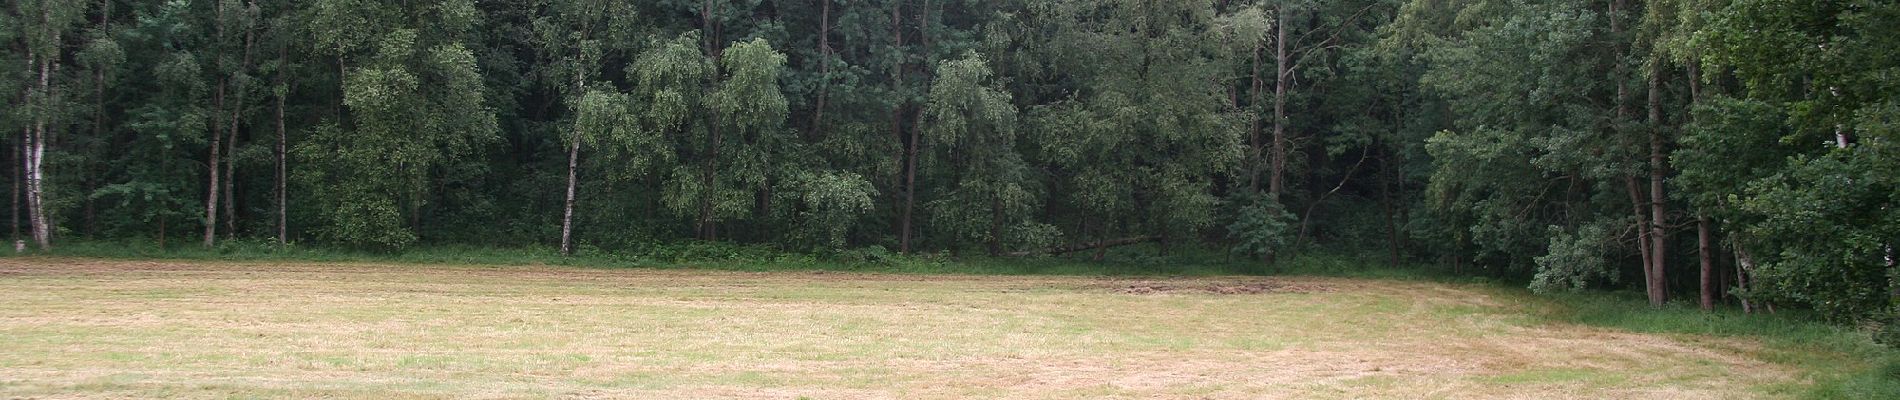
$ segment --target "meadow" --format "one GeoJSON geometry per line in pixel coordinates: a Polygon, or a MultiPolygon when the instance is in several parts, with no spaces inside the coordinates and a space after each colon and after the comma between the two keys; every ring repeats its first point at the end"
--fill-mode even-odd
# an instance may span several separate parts
{"type": "Polygon", "coordinates": [[[1011,398],[1877,398],[1894,392],[1895,358],[1854,330],[1780,317],[1647,309],[1637,300],[1606,296],[1554,299],[1484,282],[1328,276],[963,275],[809,270],[745,271],[342,262],[163,260],[15,257],[0,261],[0,398],[755,398],[764,399],[1011,398]]]}

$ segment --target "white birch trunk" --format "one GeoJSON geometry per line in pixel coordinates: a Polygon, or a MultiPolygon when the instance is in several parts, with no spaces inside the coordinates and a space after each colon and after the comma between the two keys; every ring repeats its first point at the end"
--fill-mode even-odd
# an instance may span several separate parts
{"type": "MultiPolygon", "coordinates": [[[[43,160],[48,123],[46,114],[52,99],[50,81],[55,67],[51,57],[39,59],[38,83],[40,90],[40,109],[34,118],[34,126],[27,136],[24,161],[28,215],[31,235],[34,241],[42,251],[50,249],[50,230],[44,206],[44,183],[43,160]]],[[[58,36],[56,32],[53,39],[57,42],[58,36]]]]}

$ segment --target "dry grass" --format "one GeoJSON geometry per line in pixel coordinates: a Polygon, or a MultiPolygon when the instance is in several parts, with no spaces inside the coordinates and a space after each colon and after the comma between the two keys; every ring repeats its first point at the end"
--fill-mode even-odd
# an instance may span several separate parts
{"type": "Polygon", "coordinates": [[[1225,278],[1166,280],[589,270],[524,267],[137,262],[18,258],[0,260],[0,397],[54,398],[243,397],[416,398],[762,398],[777,399],[1048,398],[1743,398],[1764,396],[1766,387],[1801,383],[1795,370],[1758,360],[1759,344],[1743,340],[1642,335],[1590,328],[1538,324],[1522,316],[1521,299],[1456,285],[1319,278],[1225,278]]]}

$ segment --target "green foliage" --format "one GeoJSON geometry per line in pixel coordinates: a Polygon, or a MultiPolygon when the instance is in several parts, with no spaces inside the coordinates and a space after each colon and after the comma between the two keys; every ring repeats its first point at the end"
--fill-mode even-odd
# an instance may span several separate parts
{"type": "Polygon", "coordinates": [[[335,200],[337,205],[328,212],[329,223],[318,230],[322,235],[333,240],[373,249],[389,250],[402,248],[415,242],[417,236],[402,224],[401,211],[391,197],[362,195],[368,190],[359,191],[351,190],[335,194],[342,197],[335,200]]]}
{"type": "Polygon", "coordinates": [[[636,89],[635,103],[639,105],[641,118],[652,129],[668,135],[678,135],[691,120],[699,106],[701,93],[711,68],[695,44],[701,39],[695,34],[688,34],[667,40],[653,42],[647,51],[641,53],[625,70],[636,89]]]}
{"type": "Polygon", "coordinates": [[[873,209],[874,187],[862,177],[849,172],[804,172],[791,178],[780,195],[789,197],[788,202],[793,205],[795,225],[801,228],[794,233],[793,242],[808,243],[813,250],[836,251],[846,248],[846,234],[854,221],[862,217],[873,209]]]}
{"type": "Polygon", "coordinates": [[[1286,211],[1279,202],[1263,195],[1245,195],[1233,200],[1238,206],[1232,223],[1226,227],[1230,238],[1233,242],[1231,249],[1234,253],[1257,259],[1271,258],[1285,250],[1292,240],[1294,216],[1286,211]]]}
{"type": "Polygon", "coordinates": [[[1606,258],[1615,238],[1612,233],[1613,227],[1605,224],[1590,224],[1571,232],[1555,226],[1551,227],[1549,254],[1535,258],[1537,271],[1529,286],[1534,291],[1542,293],[1561,291],[1580,291],[1599,281],[1615,282],[1619,276],[1606,258]]]}
{"type": "Polygon", "coordinates": [[[1877,144],[1830,152],[1818,158],[1795,157],[1785,171],[1750,184],[1749,197],[1739,204],[1743,212],[1762,218],[1748,225],[1747,236],[1766,248],[1779,250],[1775,260],[1765,263],[1757,275],[1762,283],[1762,298],[1807,303],[1826,317],[1847,322],[1882,312],[1893,304],[1887,248],[1900,231],[1900,211],[1892,208],[1897,187],[1890,174],[1871,164],[1875,159],[1857,153],[1876,151],[1877,144]]]}
{"type": "Polygon", "coordinates": [[[735,43],[724,50],[720,59],[724,73],[708,100],[710,107],[719,114],[727,126],[749,135],[769,135],[782,124],[787,112],[787,101],[780,91],[778,82],[787,58],[773,48],[771,44],[762,38],[748,41],[735,43]]]}
{"type": "Polygon", "coordinates": [[[640,82],[659,82],[659,88],[647,94],[652,104],[649,116],[659,126],[675,125],[696,117],[708,119],[687,130],[675,147],[690,152],[682,155],[702,160],[700,165],[682,164],[675,167],[665,189],[664,202],[669,209],[681,216],[696,216],[710,223],[746,217],[753,211],[757,194],[772,174],[772,168],[787,139],[782,125],[787,111],[787,102],[779,89],[778,80],[786,58],[763,39],[735,43],[723,50],[715,74],[695,73],[692,46],[690,36],[668,42],[635,65],[640,82]],[[695,87],[710,89],[695,105],[688,99],[695,87]],[[711,82],[692,82],[695,77],[711,77],[711,82]]]}
{"type": "Polygon", "coordinates": [[[1007,228],[1001,241],[1001,245],[1007,248],[1022,249],[1037,249],[1053,247],[1062,243],[1064,239],[1063,232],[1059,227],[1049,224],[1030,221],[1023,221],[1007,228]]]}
{"type": "Polygon", "coordinates": [[[1729,196],[1743,192],[1749,182],[1768,176],[1784,165],[1784,158],[1793,151],[1780,142],[1785,134],[1786,115],[1776,107],[1763,101],[1719,97],[1703,101],[1696,109],[1696,118],[1687,129],[1671,161],[1680,171],[1676,179],[1677,185],[1685,190],[1677,192],[1701,210],[1720,213],[1722,217],[1735,218],[1730,208],[1733,201],[1729,196]]]}
{"type": "Polygon", "coordinates": [[[661,150],[665,145],[662,134],[645,125],[639,120],[640,110],[630,95],[606,90],[590,90],[576,100],[574,125],[582,143],[590,147],[607,150],[614,158],[616,176],[625,179],[639,177],[656,164],[663,164],[670,159],[671,154],[661,150]]]}
{"type": "Polygon", "coordinates": [[[1430,206],[1454,219],[1470,221],[1468,231],[1480,257],[1515,271],[1532,270],[1531,256],[1558,252],[1544,249],[1549,245],[1577,241],[1548,237],[1548,225],[1571,226],[1621,218],[1596,213],[1619,210],[1614,204],[1590,205],[1589,199],[1549,196],[1551,192],[1591,187],[1606,188],[1633,174],[1639,159],[1622,134],[1600,116],[1617,114],[1603,98],[1602,63],[1616,61],[1596,52],[1599,15],[1574,3],[1523,4],[1506,1],[1506,17],[1447,38],[1424,55],[1431,64],[1420,83],[1443,94],[1457,117],[1455,130],[1442,131],[1425,142],[1435,166],[1430,181],[1430,206]]]}
{"type": "MultiPolygon", "coordinates": [[[[1876,316],[1874,325],[1873,340],[1888,347],[1900,348],[1900,305],[1894,305],[1884,312],[1876,316]]],[[[1896,379],[1900,379],[1900,362],[1889,366],[1889,374],[1896,379]]]]}
{"type": "Polygon", "coordinates": [[[1031,192],[1026,162],[1017,150],[1017,111],[1009,94],[987,83],[992,77],[987,61],[976,52],[968,52],[961,59],[941,61],[937,68],[938,78],[930,90],[923,113],[924,143],[932,147],[933,161],[949,164],[950,188],[928,203],[933,229],[958,239],[989,243],[992,255],[1001,252],[1008,227],[1028,223],[1025,219],[1038,200],[1038,195],[1031,192]]]}
{"type": "Polygon", "coordinates": [[[1219,198],[1214,192],[1216,176],[1231,177],[1242,160],[1241,134],[1250,117],[1234,106],[1229,88],[1207,83],[1229,80],[1235,55],[1219,30],[1213,4],[1204,2],[1118,3],[1055,0],[1027,10],[1024,23],[1044,28],[1026,32],[1018,41],[1025,44],[1020,51],[1039,61],[1031,68],[1050,72],[1019,77],[1032,87],[1047,85],[1068,88],[1031,99],[1025,131],[1039,161],[1057,188],[1049,198],[1074,212],[1059,216],[1082,226],[1070,236],[1101,237],[1142,234],[1189,236],[1213,225],[1219,198]]]}
{"type": "Polygon", "coordinates": [[[392,9],[384,2],[372,0],[317,0],[307,8],[308,16],[303,24],[312,40],[311,45],[317,49],[339,57],[361,50],[374,42],[388,20],[396,17],[397,10],[392,9]]]}
{"type": "MultiPolygon", "coordinates": [[[[400,248],[416,241],[417,235],[405,220],[416,218],[430,198],[432,182],[495,139],[499,129],[493,111],[485,104],[485,85],[473,54],[461,41],[467,3],[447,0],[439,3],[410,3],[404,12],[414,19],[382,21],[401,25],[372,40],[372,53],[345,56],[359,66],[347,71],[343,84],[343,105],[349,109],[347,124],[325,125],[296,147],[296,154],[311,167],[298,170],[309,190],[320,193],[323,226],[317,230],[327,240],[384,248],[400,248]]],[[[371,13],[378,9],[366,8],[354,12],[371,13]]]]}
{"type": "Polygon", "coordinates": [[[1757,255],[1759,284],[1746,294],[1761,300],[1810,306],[1825,318],[1842,322],[1865,321],[1877,326],[1897,301],[1892,249],[1900,231],[1899,196],[1893,166],[1900,165],[1893,142],[1900,115],[1893,97],[1900,92],[1900,82],[1890,72],[1899,67],[1900,41],[1889,28],[1900,21],[1900,4],[1849,5],[1842,3],[1799,4],[1764,1],[1738,1],[1724,7],[1696,39],[1706,46],[1708,60],[1730,68],[1744,87],[1731,99],[1718,99],[1702,109],[1682,157],[1685,183],[1703,192],[1696,202],[1719,210],[1735,234],[1734,245],[1757,255]]]}

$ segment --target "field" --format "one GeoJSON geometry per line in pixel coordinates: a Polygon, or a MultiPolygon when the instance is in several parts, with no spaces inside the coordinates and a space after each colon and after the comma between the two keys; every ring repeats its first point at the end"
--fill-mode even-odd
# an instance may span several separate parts
{"type": "Polygon", "coordinates": [[[413,265],[133,261],[45,258],[0,258],[0,398],[758,398],[762,399],[1141,398],[1780,398],[1797,396],[1821,374],[1797,361],[1818,349],[1786,349],[1750,337],[1639,333],[1556,322],[1536,316],[1544,303],[1529,295],[1482,284],[1310,277],[1137,278],[1125,277],[1013,277],[791,272],[745,272],[413,265]]]}

